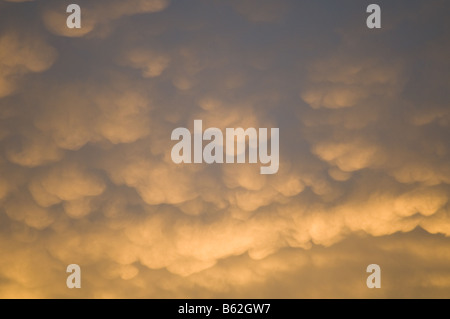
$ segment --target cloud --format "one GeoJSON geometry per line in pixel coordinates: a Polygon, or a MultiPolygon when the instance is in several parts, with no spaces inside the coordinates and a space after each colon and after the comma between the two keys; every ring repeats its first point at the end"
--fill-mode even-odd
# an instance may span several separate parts
{"type": "Polygon", "coordinates": [[[105,187],[104,182],[98,177],[92,174],[90,174],[84,169],[76,164],[68,163],[61,166],[54,167],[54,168],[40,179],[40,184],[47,193],[47,195],[53,195],[62,200],[70,201],[80,199],[87,196],[96,196],[102,193],[105,187]]]}
{"type": "Polygon", "coordinates": [[[0,46],[1,50],[0,57],[0,97],[4,97],[13,93],[17,88],[17,83],[24,74],[42,72],[48,69],[54,62],[57,56],[55,49],[46,43],[39,35],[27,34],[22,34],[17,31],[6,31],[0,35],[0,46]]]}
{"type": "Polygon", "coordinates": [[[7,202],[5,206],[5,212],[11,220],[19,221],[23,221],[27,226],[38,229],[43,229],[49,226],[54,220],[52,216],[51,212],[38,206],[31,201],[27,198],[22,198],[25,196],[19,196],[16,198],[14,198],[7,202]]]}
{"type": "Polygon", "coordinates": [[[141,69],[143,78],[151,78],[160,76],[169,65],[170,59],[164,55],[156,52],[145,50],[134,50],[126,53],[122,60],[124,64],[137,69],[141,69]]]}
{"type": "Polygon", "coordinates": [[[382,4],[387,30],[365,30],[364,13],[359,6],[317,3],[305,5],[294,1],[171,2],[156,1],[81,1],[83,29],[67,30],[65,6],[54,1],[30,4],[3,4],[2,14],[27,20],[30,24],[15,24],[5,17],[5,30],[0,36],[0,255],[0,297],[149,298],[216,297],[220,298],[421,297],[445,297],[450,295],[448,265],[450,176],[447,77],[443,71],[448,65],[448,28],[439,29],[447,4],[437,1],[425,6],[418,4],[382,4]],[[174,164],[171,159],[171,132],[180,126],[192,130],[195,119],[202,119],[204,128],[280,128],[280,167],[276,175],[260,175],[260,164],[174,164]],[[78,263],[82,270],[83,290],[68,290],[65,286],[67,264],[78,263]],[[374,262],[382,267],[382,289],[375,291],[366,288],[366,266],[374,262]]]}
{"type": "Polygon", "coordinates": [[[39,133],[34,130],[24,130],[22,137],[22,143],[18,143],[9,147],[6,151],[7,157],[10,162],[23,166],[30,167],[36,167],[50,162],[54,162],[59,160],[63,157],[63,153],[48,136],[39,133]]]}
{"type": "Polygon", "coordinates": [[[34,120],[35,127],[51,135],[57,146],[63,149],[76,150],[88,143],[102,140],[106,140],[114,144],[121,143],[129,143],[137,140],[149,134],[150,128],[150,119],[144,116],[150,108],[149,100],[140,92],[128,87],[119,80],[96,90],[85,84],[69,85],[61,85],[56,93],[50,98],[42,101],[41,112],[34,120]]]}
{"type": "Polygon", "coordinates": [[[42,12],[43,21],[49,31],[57,35],[69,37],[81,37],[94,32],[98,32],[93,36],[102,36],[108,33],[111,23],[120,18],[137,14],[158,12],[165,9],[169,4],[169,0],[132,0],[127,3],[120,1],[98,1],[94,3],[89,1],[79,1],[76,3],[80,6],[82,14],[82,28],[69,29],[66,25],[66,20],[69,14],[66,11],[66,7],[62,4],[56,2],[46,3],[42,12]]]}
{"type": "Polygon", "coordinates": [[[402,63],[399,61],[383,61],[372,58],[366,58],[362,60],[348,60],[348,57],[340,52],[328,58],[317,62],[310,67],[310,78],[311,82],[310,87],[301,93],[301,98],[314,109],[322,108],[337,109],[357,106],[367,103],[367,99],[371,96],[392,96],[397,91],[401,89],[403,81],[402,74],[402,63]]]}

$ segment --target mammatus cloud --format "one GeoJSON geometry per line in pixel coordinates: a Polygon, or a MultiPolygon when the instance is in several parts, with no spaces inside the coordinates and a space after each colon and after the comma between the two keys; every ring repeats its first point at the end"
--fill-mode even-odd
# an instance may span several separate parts
{"type": "Polygon", "coordinates": [[[385,3],[386,28],[379,31],[364,29],[365,12],[353,4],[345,10],[337,6],[330,15],[329,3],[300,5],[295,1],[231,1],[225,4],[217,2],[117,1],[81,2],[83,29],[65,29],[65,4],[50,2],[1,3],[8,17],[20,16],[33,3],[33,23],[0,32],[0,255],[0,297],[86,297],[90,298],[123,297],[446,297],[450,295],[449,250],[449,148],[448,75],[440,71],[448,66],[447,28],[437,29],[436,20],[445,25],[445,2],[428,2],[425,16],[420,4],[400,8],[385,3]],[[194,119],[202,119],[204,127],[280,128],[280,162],[278,174],[260,175],[260,164],[173,164],[171,133],[177,127],[193,128],[194,119]],[[365,268],[374,262],[383,268],[383,290],[367,289],[365,268]],[[66,266],[74,263],[81,265],[83,289],[66,289],[66,266]],[[419,31],[436,35],[427,39],[419,31]]]}
{"type": "Polygon", "coordinates": [[[122,59],[123,63],[133,68],[141,70],[143,78],[151,78],[160,76],[168,66],[170,61],[168,57],[163,54],[159,54],[150,50],[143,50],[135,49],[137,50],[128,51],[122,59]]]}
{"type": "Polygon", "coordinates": [[[8,30],[0,35],[0,46],[1,50],[0,57],[0,97],[4,97],[12,93],[16,90],[17,83],[23,75],[30,73],[36,73],[45,71],[53,64],[57,56],[56,50],[49,45],[37,35],[22,33],[18,31],[8,30]]]}
{"type": "Polygon", "coordinates": [[[97,30],[99,36],[104,35],[110,31],[110,23],[121,18],[138,14],[158,12],[165,9],[169,5],[169,0],[132,0],[125,3],[122,1],[85,1],[81,0],[76,3],[83,8],[83,27],[80,29],[67,29],[66,24],[67,15],[66,10],[67,4],[56,1],[46,3],[42,13],[43,20],[45,25],[49,31],[60,36],[75,37],[85,36],[97,30]]]}

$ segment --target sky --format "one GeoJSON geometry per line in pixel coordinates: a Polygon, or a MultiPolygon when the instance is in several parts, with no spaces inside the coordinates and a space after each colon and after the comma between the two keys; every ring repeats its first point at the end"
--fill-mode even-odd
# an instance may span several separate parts
{"type": "Polygon", "coordinates": [[[445,0],[349,1],[299,0],[76,0],[81,9],[81,29],[69,29],[66,25],[68,1],[0,0],[0,298],[450,298],[450,37],[449,2],[445,0]],[[202,119],[204,128],[279,128],[279,169],[276,174],[260,175],[260,164],[175,164],[171,158],[171,132],[180,126],[192,130],[195,119],[202,119]],[[366,7],[371,3],[380,4],[382,29],[368,29],[366,7]],[[366,267],[372,263],[381,267],[381,288],[368,289],[366,267]],[[77,263],[81,269],[81,288],[68,289],[66,267],[77,263]]]}

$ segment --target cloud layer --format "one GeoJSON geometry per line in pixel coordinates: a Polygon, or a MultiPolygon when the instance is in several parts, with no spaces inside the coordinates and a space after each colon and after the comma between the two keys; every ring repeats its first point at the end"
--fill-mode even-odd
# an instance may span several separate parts
{"type": "Polygon", "coordinates": [[[284,1],[189,1],[138,0],[134,1],[78,1],[82,9],[82,30],[70,30],[65,27],[65,4],[59,1],[34,2],[4,1],[0,3],[0,256],[0,297],[7,298],[85,297],[89,298],[270,297],[300,298],[307,297],[450,297],[450,158],[449,64],[448,20],[444,14],[450,7],[445,1],[380,3],[383,11],[382,30],[367,30],[365,6],[347,0],[341,3],[284,1]],[[193,130],[193,120],[202,118],[204,127],[280,128],[280,169],[276,175],[259,175],[259,164],[174,164],[171,159],[171,131],[179,126],[193,130]],[[367,265],[374,263],[381,265],[383,289],[374,291],[365,287],[367,265]],[[65,268],[74,262],[82,268],[83,289],[67,290],[65,268]]]}

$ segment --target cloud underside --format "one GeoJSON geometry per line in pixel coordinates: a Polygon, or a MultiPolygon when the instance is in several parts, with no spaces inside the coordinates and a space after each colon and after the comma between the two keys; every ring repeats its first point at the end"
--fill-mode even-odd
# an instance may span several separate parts
{"type": "Polygon", "coordinates": [[[361,22],[366,14],[351,4],[346,11],[336,6],[333,16],[326,4],[300,4],[295,1],[196,1],[189,5],[159,0],[138,0],[125,4],[121,1],[81,1],[83,29],[71,31],[65,27],[66,10],[58,1],[1,3],[0,65],[0,297],[86,297],[90,298],[151,297],[289,297],[450,297],[450,168],[448,75],[450,47],[447,40],[450,25],[443,13],[449,7],[444,1],[400,7],[386,4],[382,30],[368,30],[361,22]],[[179,126],[193,130],[194,119],[202,119],[204,127],[280,128],[280,166],[277,175],[260,175],[260,164],[174,164],[171,159],[171,131],[179,126]],[[75,263],[82,267],[83,289],[66,289],[66,266],[75,263]],[[376,291],[366,288],[366,266],[375,263],[382,267],[382,289],[376,291]],[[18,24],[19,15],[28,22],[18,24]]]}

